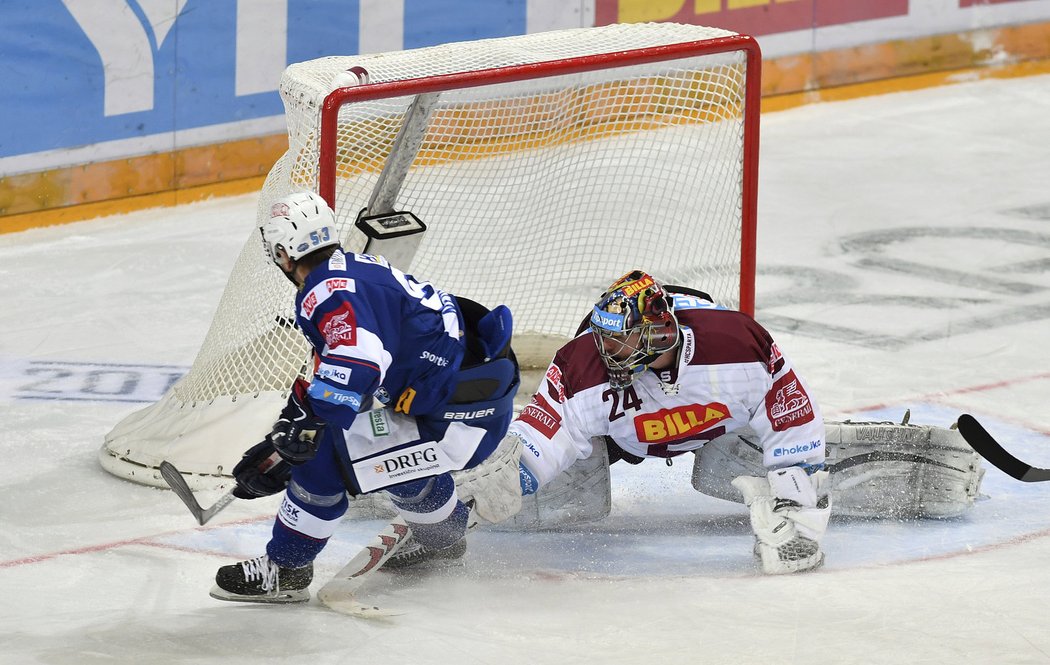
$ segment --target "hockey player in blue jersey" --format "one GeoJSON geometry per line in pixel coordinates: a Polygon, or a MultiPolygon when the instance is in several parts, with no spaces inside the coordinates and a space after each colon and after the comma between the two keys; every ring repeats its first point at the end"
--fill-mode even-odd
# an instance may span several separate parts
{"type": "Polygon", "coordinates": [[[247,451],[234,471],[237,497],[254,498],[286,490],[264,555],[218,569],[213,598],[259,602],[298,602],[308,600],[314,562],[348,507],[347,496],[386,491],[413,534],[385,566],[405,566],[429,559],[463,556],[469,509],[459,496],[451,472],[479,466],[498,448],[509,424],[520,374],[510,345],[511,317],[505,305],[490,310],[402,273],[382,257],[345,252],[338,242],[333,212],[319,195],[304,191],[281,198],[272,207],[270,219],[260,228],[267,257],[296,285],[296,322],[314,350],[314,373],[296,381],[283,412],[266,439],[247,451]],[[275,451],[281,461],[269,464],[275,451]]]}

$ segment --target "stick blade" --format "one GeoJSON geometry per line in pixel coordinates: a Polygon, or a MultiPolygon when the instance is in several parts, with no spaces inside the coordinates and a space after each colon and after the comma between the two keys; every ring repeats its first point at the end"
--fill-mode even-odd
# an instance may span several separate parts
{"type": "Polygon", "coordinates": [[[204,514],[204,510],[197,501],[182,475],[175,466],[165,460],[159,464],[159,472],[173,492],[180,498],[200,525],[205,524],[204,514]]]}
{"type": "Polygon", "coordinates": [[[1013,478],[1025,482],[1039,482],[1050,480],[1050,469],[1036,468],[1019,460],[1003,448],[989,432],[972,416],[968,414],[962,414],[958,419],[958,428],[963,437],[972,448],[991,464],[1013,478]]]}

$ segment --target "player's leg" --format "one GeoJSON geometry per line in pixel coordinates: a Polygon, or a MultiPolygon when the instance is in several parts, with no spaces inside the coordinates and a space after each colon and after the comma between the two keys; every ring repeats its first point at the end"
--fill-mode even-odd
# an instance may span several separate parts
{"type": "Polygon", "coordinates": [[[216,576],[216,584],[211,593],[216,599],[255,602],[301,602],[310,599],[308,588],[313,578],[313,562],[335,530],[348,505],[345,485],[336,462],[331,438],[324,434],[321,439],[317,456],[305,464],[295,467],[273,526],[272,535],[263,555],[240,563],[221,567],[216,576]]]}
{"type": "Polygon", "coordinates": [[[466,537],[470,508],[459,499],[455,482],[449,472],[387,488],[393,504],[412,531],[412,535],[384,565],[385,569],[397,569],[416,565],[425,561],[456,559],[462,557],[466,550],[466,537]]]}

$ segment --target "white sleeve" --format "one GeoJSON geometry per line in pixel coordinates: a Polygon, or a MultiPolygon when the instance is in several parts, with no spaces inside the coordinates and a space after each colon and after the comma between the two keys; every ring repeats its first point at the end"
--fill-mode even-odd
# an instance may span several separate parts
{"type": "Polygon", "coordinates": [[[767,468],[774,469],[801,464],[819,465],[825,461],[825,427],[819,405],[811,399],[809,389],[785,355],[775,374],[764,376],[765,390],[759,403],[754,406],[750,424],[759,437],[763,452],[763,462],[767,468]]]}
{"type": "Polygon", "coordinates": [[[574,417],[575,409],[571,398],[566,398],[561,379],[562,373],[556,359],[550,366],[530,402],[510,425],[509,431],[521,437],[523,446],[521,462],[536,478],[541,488],[578,460],[588,458],[592,454],[591,436],[598,434],[585,431],[585,419],[574,417]]]}

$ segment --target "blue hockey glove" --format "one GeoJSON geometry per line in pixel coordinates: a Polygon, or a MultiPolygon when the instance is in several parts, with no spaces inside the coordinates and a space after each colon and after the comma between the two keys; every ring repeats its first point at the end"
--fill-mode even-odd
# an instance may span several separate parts
{"type": "Polygon", "coordinates": [[[299,378],[294,383],[286,405],[267,439],[283,460],[292,465],[298,465],[306,462],[313,458],[317,450],[317,439],[320,429],[324,427],[324,422],[317,418],[312,410],[306,393],[309,385],[305,380],[299,378]]]}

